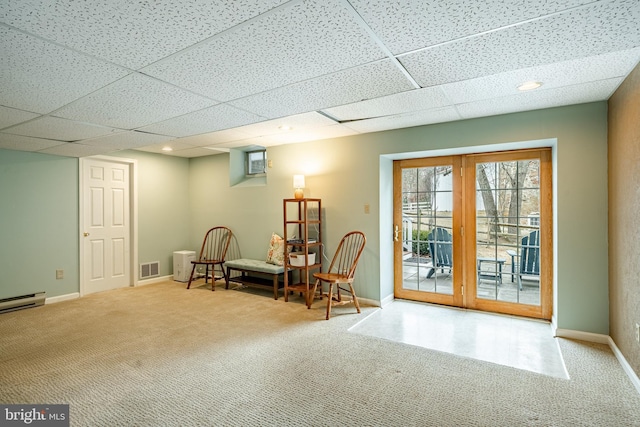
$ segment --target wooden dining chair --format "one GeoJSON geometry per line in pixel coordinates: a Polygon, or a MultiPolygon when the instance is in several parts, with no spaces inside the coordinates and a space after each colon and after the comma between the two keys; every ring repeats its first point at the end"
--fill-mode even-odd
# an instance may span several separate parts
{"type": "Polygon", "coordinates": [[[223,265],[232,236],[232,232],[229,228],[222,226],[212,228],[206,233],[198,258],[192,261],[193,266],[187,288],[189,289],[196,273],[196,267],[199,265],[205,265],[205,284],[208,283],[209,271],[211,269],[212,287],[212,291],[215,291],[215,280],[223,278],[227,281],[226,272],[223,265]],[[222,272],[222,276],[217,278],[215,276],[216,265],[222,272]]]}
{"type": "MultiPolygon", "coordinates": [[[[331,309],[332,305],[336,305],[348,303],[354,303],[358,313],[361,312],[355,291],[352,285],[357,265],[364,248],[366,241],[364,233],[357,231],[352,231],[343,237],[335,253],[328,270],[326,273],[314,273],[313,276],[316,279],[313,290],[308,297],[313,299],[320,284],[320,297],[327,297],[326,319],[330,319],[331,309]],[[323,282],[327,282],[329,285],[329,291],[324,295],[322,290],[323,282]],[[348,293],[352,297],[348,300],[343,300],[341,291],[348,293]],[[348,289],[340,286],[342,284],[348,285],[348,289]],[[334,285],[336,293],[334,295],[334,285]]],[[[312,301],[308,301],[308,307],[312,301]]]]}

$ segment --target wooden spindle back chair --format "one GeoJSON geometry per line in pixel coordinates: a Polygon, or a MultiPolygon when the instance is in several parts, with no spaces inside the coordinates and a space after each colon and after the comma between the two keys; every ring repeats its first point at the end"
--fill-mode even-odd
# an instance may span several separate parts
{"type": "Polygon", "coordinates": [[[358,313],[361,312],[355,291],[352,285],[357,265],[366,243],[366,238],[363,232],[357,231],[352,231],[343,237],[335,253],[328,270],[326,273],[316,273],[312,276],[316,279],[313,290],[310,294],[310,298],[314,298],[319,285],[321,297],[326,295],[328,300],[327,302],[326,319],[330,318],[332,304],[354,303],[358,313]],[[326,282],[330,285],[327,294],[323,294],[322,287],[322,282],[326,282]],[[351,299],[347,301],[343,301],[341,291],[345,292],[351,295],[351,299]],[[344,284],[348,285],[348,289],[340,286],[340,284],[344,284]],[[334,296],[334,285],[336,293],[334,296]]]}
{"type": "Polygon", "coordinates": [[[220,278],[227,279],[225,270],[223,264],[225,261],[226,254],[232,238],[232,233],[229,228],[222,226],[214,227],[207,231],[197,260],[190,261],[193,265],[187,289],[189,289],[193,280],[198,265],[205,265],[205,285],[208,281],[209,271],[211,268],[212,284],[212,291],[215,291],[215,281],[220,278]],[[223,272],[221,277],[216,278],[215,273],[216,266],[223,272]]]}

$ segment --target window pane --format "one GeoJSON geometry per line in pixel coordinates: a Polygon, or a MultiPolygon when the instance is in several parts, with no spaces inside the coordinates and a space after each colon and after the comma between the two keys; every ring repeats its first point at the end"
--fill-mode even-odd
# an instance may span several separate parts
{"type": "Polygon", "coordinates": [[[476,196],[476,242],[477,298],[533,305],[540,305],[539,256],[539,227],[540,213],[539,161],[534,160],[503,162],[478,164],[476,170],[477,185],[476,196]]]}
{"type": "Polygon", "coordinates": [[[266,151],[255,151],[247,153],[247,174],[259,174],[266,173],[266,151]]]}
{"type": "Polygon", "coordinates": [[[402,169],[402,205],[403,267],[403,288],[413,290],[449,295],[453,295],[453,283],[452,260],[453,253],[452,240],[452,210],[453,198],[451,165],[433,167],[407,168],[402,169]]]}

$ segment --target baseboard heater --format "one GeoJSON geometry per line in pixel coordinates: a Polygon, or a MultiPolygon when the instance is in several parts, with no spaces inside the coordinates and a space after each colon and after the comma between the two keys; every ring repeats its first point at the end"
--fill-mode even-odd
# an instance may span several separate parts
{"type": "Polygon", "coordinates": [[[36,292],[38,293],[27,294],[25,295],[0,299],[0,313],[4,313],[7,312],[21,309],[34,307],[44,305],[46,297],[46,292],[36,292]]]}

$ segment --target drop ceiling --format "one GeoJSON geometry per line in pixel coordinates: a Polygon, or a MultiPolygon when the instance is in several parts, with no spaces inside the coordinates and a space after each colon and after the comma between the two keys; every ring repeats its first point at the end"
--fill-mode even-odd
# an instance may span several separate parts
{"type": "Polygon", "coordinates": [[[210,155],[249,145],[272,146],[559,106],[607,100],[640,60],[640,0],[439,0],[229,0],[87,1],[3,0],[0,6],[0,148],[80,157],[131,149],[184,157],[210,155]],[[522,93],[516,87],[527,80],[543,82],[540,88],[522,93]]]}

